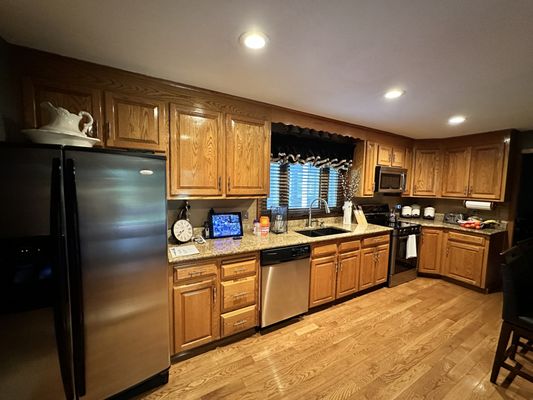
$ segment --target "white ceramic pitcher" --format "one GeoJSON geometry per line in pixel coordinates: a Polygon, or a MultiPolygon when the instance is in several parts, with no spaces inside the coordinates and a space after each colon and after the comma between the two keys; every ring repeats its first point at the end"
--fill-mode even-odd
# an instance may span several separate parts
{"type": "Polygon", "coordinates": [[[40,105],[43,110],[47,110],[49,114],[49,118],[50,122],[46,125],[41,127],[42,130],[49,130],[64,133],[68,133],[86,137],[87,133],[91,131],[94,120],[90,113],[85,111],[81,111],[76,115],[61,107],[56,107],[50,102],[46,101],[41,103],[40,105]],[[85,116],[89,121],[83,124],[83,128],[80,132],[79,125],[80,121],[85,116]]]}

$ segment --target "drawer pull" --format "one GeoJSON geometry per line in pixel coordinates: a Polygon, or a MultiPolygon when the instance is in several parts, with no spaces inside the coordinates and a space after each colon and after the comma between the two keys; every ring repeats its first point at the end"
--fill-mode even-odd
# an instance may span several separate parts
{"type": "Polygon", "coordinates": [[[243,292],[239,293],[233,294],[233,297],[236,298],[245,296],[249,294],[249,292],[243,292]]]}
{"type": "Polygon", "coordinates": [[[246,270],[246,268],[238,268],[234,270],[235,273],[239,273],[247,271],[246,270]]]}
{"type": "Polygon", "coordinates": [[[190,277],[194,276],[198,276],[203,274],[205,272],[203,271],[190,271],[189,274],[190,277]]]}
{"type": "Polygon", "coordinates": [[[244,320],[240,320],[234,323],[233,326],[237,326],[245,324],[247,321],[247,319],[242,319],[244,320]]]}

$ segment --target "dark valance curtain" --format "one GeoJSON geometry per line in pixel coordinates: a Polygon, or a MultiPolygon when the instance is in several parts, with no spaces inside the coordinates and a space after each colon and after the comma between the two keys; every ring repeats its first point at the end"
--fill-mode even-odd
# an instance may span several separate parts
{"type": "Polygon", "coordinates": [[[348,170],[352,164],[356,142],[353,138],[336,134],[279,123],[272,123],[271,154],[271,161],[281,163],[279,164],[310,163],[317,167],[330,167],[342,171],[348,170]]]}

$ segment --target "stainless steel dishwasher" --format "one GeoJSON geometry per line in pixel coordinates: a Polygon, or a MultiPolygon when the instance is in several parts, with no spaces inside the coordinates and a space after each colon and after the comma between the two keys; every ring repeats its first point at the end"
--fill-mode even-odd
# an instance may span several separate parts
{"type": "Polygon", "coordinates": [[[261,310],[261,327],[265,327],[287,319],[304,313],[308,311],[309,295],[310,263],[310,245],[298,245],[261,251],[261,310]]]}

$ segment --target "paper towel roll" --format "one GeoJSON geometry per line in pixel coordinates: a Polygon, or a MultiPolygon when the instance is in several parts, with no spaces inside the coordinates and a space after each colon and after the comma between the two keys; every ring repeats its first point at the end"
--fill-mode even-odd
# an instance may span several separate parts
{"type": "Polygon", "coordinates": [[[467,209],[484,210],[492,210],[493,208],[493,202],[481,201],[466,201],[465,200],[464,205],[467,209]]]}

